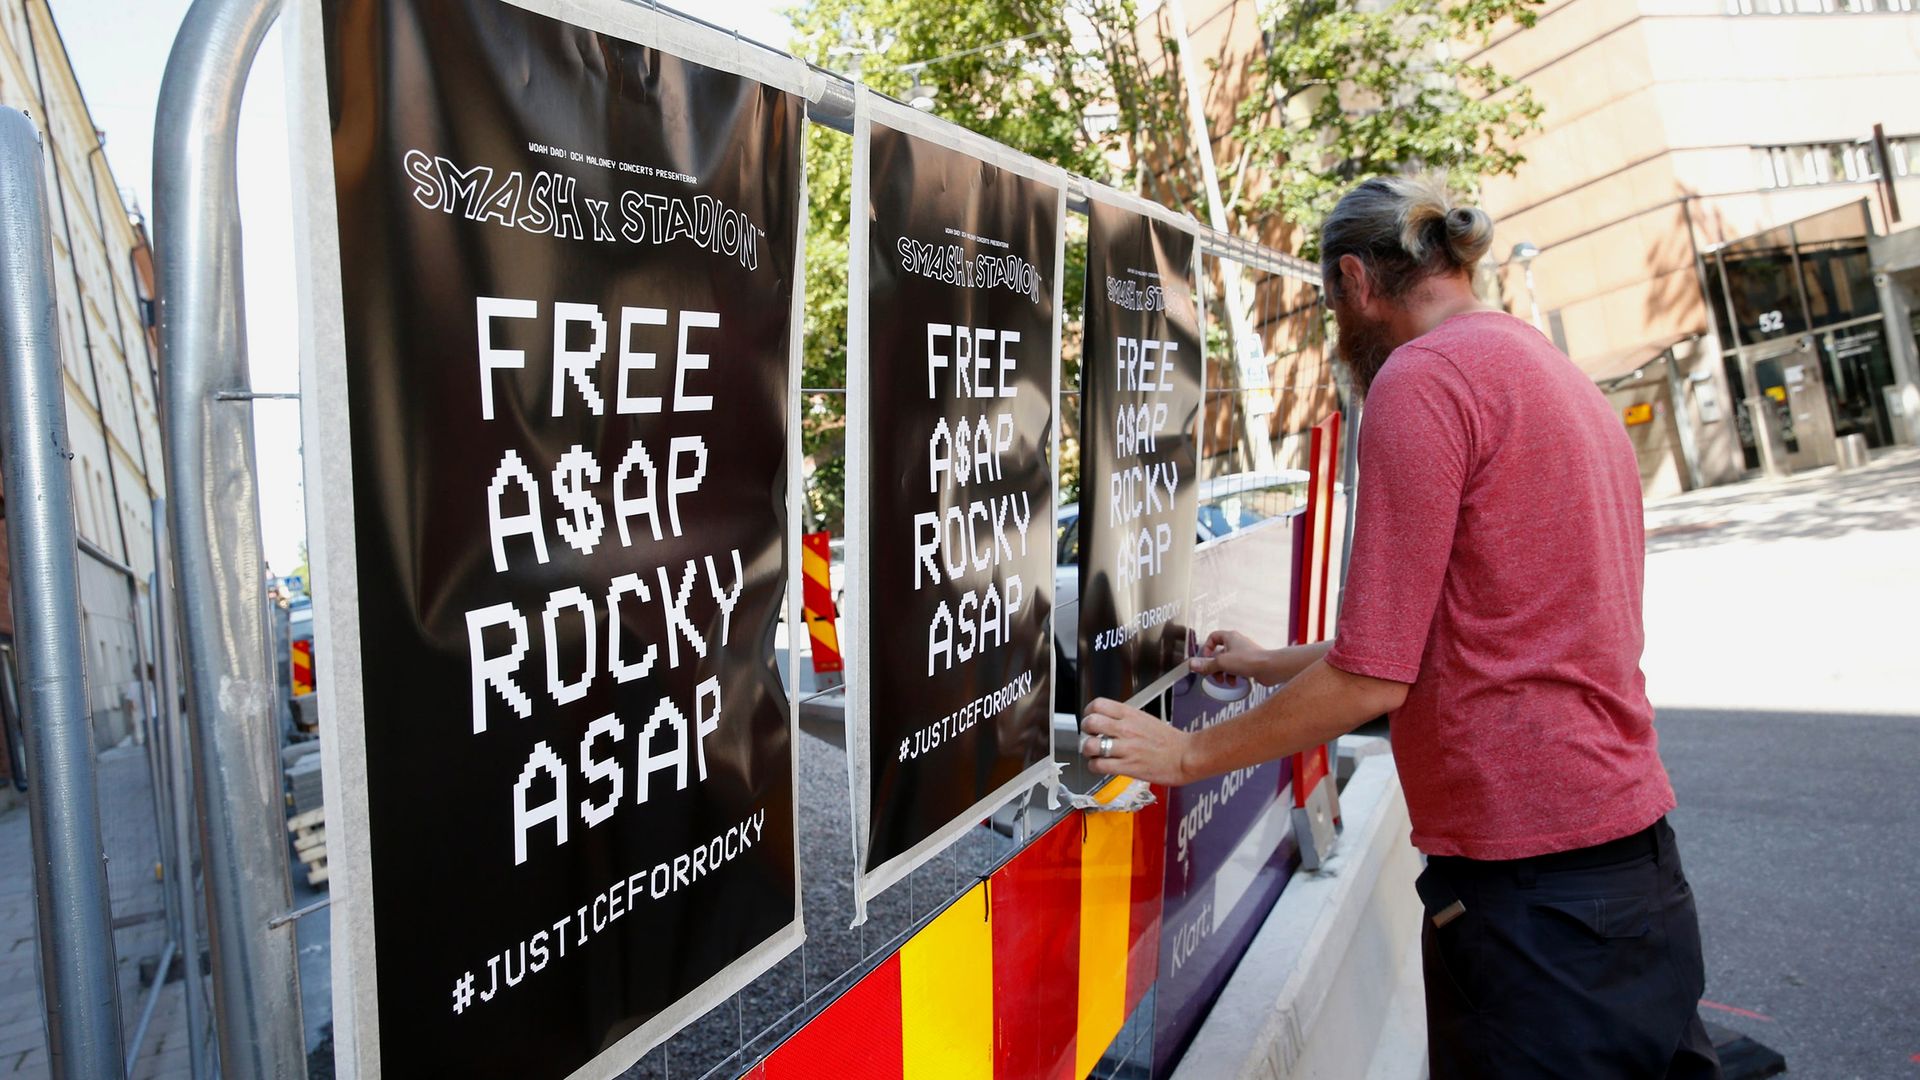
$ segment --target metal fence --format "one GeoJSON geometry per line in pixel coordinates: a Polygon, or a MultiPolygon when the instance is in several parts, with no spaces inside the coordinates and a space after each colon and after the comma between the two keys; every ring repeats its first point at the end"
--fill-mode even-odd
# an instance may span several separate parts
{"type": "MultiPolygon", "coordinates": [[[[24,114],[0,109],[0,352],[8,357],[0,397],[16,637],[6,651],[5,700],[14,779],[25,786],[31,810],[32,865],[42,994],[47,1012],[47,1065],[55,1076],[126,1075],[160,1055],[163,1029],[176,1045],[207,1029],[199,968],[188,780],[168,754],[181,738],[168,687],[164,590],[76,534],[51,266],[50,232],[40,137],[24,114]]],[[[156,540],[156,560],[164,568],[164,540],[156,540]]]]}
{"type": "MultiPolygon", "coordinates": [[[[987,876],[1072,811],[1064,805],[1052,811],[1030,793],[911,875],[907,881],[868,903],[868,922],[851,931],[853,862],[843,835],[849,819],[846,746],[835,717],[840,690],[802,691],[800,838],[808,937],[800,950],[747,989],[653,1051],[623,1075],[634,1080],[706,1079],[743,1073],[987,876]]],[[[1203,340],[1207,342],[1209,403],[1201,450],[1202,478],[1214,481],[1214,491],[1257,507],[1263,518],[1298,510],[1305,498],[1305,472],[1253,470],[1254,446],[1264,441],[1275,458],[1305,465],[1304,429],[1342,407],[1343,395],[1326,360],[1317,268],[1282,253],[1202,229],[1203,340]],[[1248,306],[1240,323],[1253,335],[1243,364],[1227,348],[1232,322],[1222,281],[1228,273],[1242,274],[1248,306]],[[1249,400],[1264,394],[1273,401],[1264,407],[1249,400]]],[[[1144,1077],[1153,1052],[1151,993],[1095,1070],[1094,1077],[1144,1077]]],[[[1077,472],[1078,358],[1069,345],[1055,420],[1063,425],[1061,473],[1077,472]]],[[[1074,715],[1056,713],[1054,756],[1063,766],[1063,784],[1073,791],[1089,791],[1101,781],[1081,761],[1074,715]]],[[[1071,634],[1078,609],[1070,604],[1056,609],[1056,634],[1071,634]]],[[[844,387],[806,387],[801,399],[845,394],[844,387]]],[[[1068,311],[1062,341],[1078,342],[1077,312],[1068,311]]],[[[1069,195],[1069,207],[1084,214],[1085,202],[1069,195]]],[[[1156,706],[1167,715],[1165,693],[1156,706]]]]}
{"type": "MultiPolygon", "coordinates": [[[[171,554],[161,528],[153,611],[127,610],[143,743],[93,764],[86,734],[105,698],[85,702],[70,628],[86,591],[104,597],[109,573],[84,589],[75,576],[70,494],[44,449],[60,439],[23,422],[41,403],[37,364],[11,365],[4,397],[9,491],[46,489],[53,514],[8,515],[16,546],[16,609],[45,617],[44,632],[21,635],[21,673],[36,803],[36,850],[43,852],[42,926],[57,926],[45,969],[56,1076],[128,1072],[149,1030],[177,1004],[188,1032],[218,1031],[217,1048],[190,1037],[192,1075],[258,1078],[303,1075],[309,1038],[330,1006],[323,996],[300,1001],[294,923],[302,914],[325,920],[323,902],[295,910],[281,802],[279,667],[270,649],[255,493],[234,171],[239,103],[253,55],[279,7],[275,0],[197,0],[182,28],[162,91],[155,168],[170,484],[177,503],[168,522],[181,539],[171,554]],[[156,955],[155,990],[138,990],[113,977],[114,955],[156,955]],[[199,978],[202,896],[195,871],[203,874],[215,966],[210,995],[199,978]],[[99,816],[76,811],[78,795],[97,785],[114,824],[102,835],[99,816]],[[165,978],[177,955],[187,975],[177,984],[165,978]],[[179,615],[168,574],[179,567],[179,615]]],[[[853,911],[846,747],[830,722],[802,727],[799,832],[810,940],[771,972],[635,1064],[628,1077],[722,1076],[748,1068],[940,912],[1065,814],[1027,796],[871,903],[865,924],[847,929],[853,911]]],[[[1342,405],[1326,356],[1316,268],[1277,251],[1199,226],[1209,372],[1202,453],[1204,480],[1249,475],[1244,494],[1279,492],[1269,517],[1294,509],[1285,471],[1305,460],[1294,436],[1342,405]]],[[[1135,1016],[1095,1075],[1140,1075],[1151,1052],[1150,1024],[1135,1016]]],[[[835,133],[850,128],[852,83],[825,71],[810,116],[835,133]]],[[[38,171],[30,130],[16,114],[0,125],[5,168],[38,171]]],[[[28,235],[6,250],[6,303],[34,299],[28,235]]],[[[1070,715],[1054,729],[1068,788],[1091,789],[1070,715]]],[[[22,356],[46,348],[17,309],[4,329],[20,334],[22,356]]],[[[10,180],[0,197],[0,221],[27,220],[10,180]]],[[[1077,388],[1060,398],[1061,423],[1078,416],[1077,388]]],[[[1084,213],[1085,189],[1073,186],[1068,205],[1084,213]]]]}

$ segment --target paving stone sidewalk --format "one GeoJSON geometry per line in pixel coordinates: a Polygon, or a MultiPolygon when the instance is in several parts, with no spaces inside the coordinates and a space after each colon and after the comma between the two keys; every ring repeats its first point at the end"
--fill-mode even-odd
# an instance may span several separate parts
{"type": "MultiPolygon", "coordinates": [[[[98,784],[112,898],[123,1044],[132,1038],[146,1003],[147,991],[139,979],[142,959],[157,959],[167,940],[164,885],[157,872],[160,851],[145,747],[128,743],[105,751],[98,759],[98,784]]],[[[0,1079],[48,1077],[49,1073],[37,943],[30,819],[23,801],[0,813],[0,863],[11,871],[0,878],[0,1079]]],[[[130,1080],[190,1077],[183,982],[177,980],[162,989],[130,1080]]]]}

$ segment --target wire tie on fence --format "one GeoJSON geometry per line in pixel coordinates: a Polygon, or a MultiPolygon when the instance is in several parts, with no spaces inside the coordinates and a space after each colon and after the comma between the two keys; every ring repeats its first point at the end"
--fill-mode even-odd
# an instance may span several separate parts
{"type": "Polygon", "coordinates": [[[269,930],[276,929],[324,909],[330,905],[331,899],[330,894],[302,907],[273,917],[269,921],[267,925],[269,930]]]}
{"type": "Polygon", "coordinates": [[[300,392],[276,391],[261,391],[228,389],[214,391],[214,399],[218,401],[283,400],[299,400],[300,392]]]}
{"type": "Polygon", "coordinates": [[[991,922],[991,872],[980,875],[977,879],[982,888],[984,909],[983,914],[983,922],[991,922]]]}

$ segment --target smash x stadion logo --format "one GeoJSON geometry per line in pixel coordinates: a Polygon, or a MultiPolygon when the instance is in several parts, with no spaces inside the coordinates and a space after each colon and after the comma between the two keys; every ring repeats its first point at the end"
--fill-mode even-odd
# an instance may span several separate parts
{"type": "MultiPolygon", "coordinates": [[[[713,253],[736,257],[747,270],[757,270],[766,230],[711,195],[681,197],[627,189],[606,200],[581,192],[574,176],[542,170],[528,177],[518,170],[500,172],[485,164],[462,168],[446,158],[411,149],[403,156],[402,169],[413,184],[412,197],[424,208],[556,238],[661,245],[685,240],[713,253]]],[[[685,184],[690,178],[624,162],[582,157],[583,162],[628,173],[663,177],[685,184]]]]}

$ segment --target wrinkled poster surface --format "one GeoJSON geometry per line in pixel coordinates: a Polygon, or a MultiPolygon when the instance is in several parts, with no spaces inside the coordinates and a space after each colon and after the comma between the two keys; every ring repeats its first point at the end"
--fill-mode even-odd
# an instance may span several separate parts
{"type": "Polygon", "coordinates": [[[1062,213],[1060,188],[876,122],[871,128],[867,249],[867,373],[869,430],[853,434],[869,440],[866,535],[855,538],[870,560],[870,706],[867,710],[870,825],[861,865],[865,875],[900,859],[909,863],[982,802],[1050,759],[1054,510],[1052,463],[1057,258],[1062,213]]]}
{"type": "Polygon", "coordinates": [[[333,0],[322,7],[332,130],[353,489],[381,1068],[387,1076],[566,1077],[600,1055],[638,1057],[696,999],[748,978],[799,941],[790,711],[771,647],[786,588],[790,351],[802,185],[802,102],[790,92],[492,0],[333,0]]]}
{"type": "Polygon", "coordinates": [[[1197,510],[1197,422],[1202,400],[1202,354],[1194,279],[1194,234],[1172,223],[1094,197],[1090,204],[1084,347],[1081,375],[1078,662],[1080,706],[1100,696],[1129,702],[1170,672],[1184,670],[1190,618],[1187,609],[1197,510]]]}

